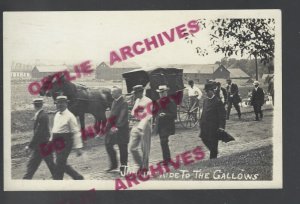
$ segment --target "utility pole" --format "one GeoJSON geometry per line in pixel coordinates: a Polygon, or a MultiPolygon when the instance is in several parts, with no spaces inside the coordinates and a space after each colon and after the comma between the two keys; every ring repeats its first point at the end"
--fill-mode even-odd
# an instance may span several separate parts
{"type": "Polygon", "coordinates": [[[256,69],[256,79],[258,82],[258,71],[257,58],[256,52],[254,52],[255,61],[256,69]]]}

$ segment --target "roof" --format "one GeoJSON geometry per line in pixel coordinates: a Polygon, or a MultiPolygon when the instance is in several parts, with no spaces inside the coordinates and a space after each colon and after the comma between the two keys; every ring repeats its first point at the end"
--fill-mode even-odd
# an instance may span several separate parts
{"type": "Polygon", "coordinates": [[[242,70],[239,68],[232,68],[227,70],[230,72],[230,78],[250,78],[250,76],[242,70]]]}
{"type": "Polygon", "coordinates": [[[68,70],[68,67],[65,65],[38,65],[34,67],[40,72],[58,72],[66,70],[68,70]]]}
{"type": "Polygon", "coordinates": [[[172,69],[176,68],[174,69],[182,70],[182,69],[174,67],[157,66],[152,66],[154,67],[148,67],[135,69],[127,72],[122,74],[124,75],[123,76],[125,75],[123,74],[127,75],[127,73],[142,72],[151,72],[158,69],[163,69],[165,70],[172,69]]]}
{"type": "Polygon", "coordinates": [[[238,85],[245,85],[250,84],[254,82],[253,79],[249,78],[250,79],[244,79],[246,78],[242,79],[233,79],[232,82],[238,85]]]}
{"type": "Polygon", "coordinates": [[[12,70],[10,71],[15,72],[31,72],[33,68],[33,65],[18,64],[14,64],[16,65],[12,66],[12,70]]]}
{"type": "MultiPolygon", "coordinates": [[[[141,66],[134,62],[130,62],[126,61],[127,62],[121,61],[123,62],[117,62],[112,65],[110,65],[110,62],[106,61],[104,61],[104,62],[108,67],[113,68],[141,68],[141,66]]],[[[101,65],[103,62],[100,63],[101,65]]]]}
{"type": "Polygon", "coordinates": [[[213,74],[215,71],[220,65],[216,64],[178,64],[174,65],[169,65],[170,67],[179,68],[183,69],[183,73],[198,73],[209,74],[213,74]]]}

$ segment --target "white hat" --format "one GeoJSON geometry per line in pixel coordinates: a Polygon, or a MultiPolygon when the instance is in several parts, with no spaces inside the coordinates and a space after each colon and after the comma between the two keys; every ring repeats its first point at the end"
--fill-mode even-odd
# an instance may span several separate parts
{"type": "Polygon", "coordinates": [[[56,103],[60,101],[66,101],[67,103],[68,99],[67,96],[57,96],[56,99],[55,103],[56,101],[56,103]]]}
{"type": "Polygon", "coordinates": [[[33,99],[33,103],[32,101],[33,104],[43,103],[43,98],[37,98],[33,99]]]}
{"type": "Polygon", "coordinates": [[[156,91],[159,92],[167,91],[170,89],[165,85],[160,85],[156,91]]]}
{"type": "Polygon", "coordinates": [[[254,81],[253,85],[259,85],[259,82],[258,81],[254,81]]]}
{"type": "Polygon", "coordinates": [[[135,93],[141,91],[145,90],[144,89],[143,85],[136,85],[131,88],[133,89],[131,93],[135,93]]]}

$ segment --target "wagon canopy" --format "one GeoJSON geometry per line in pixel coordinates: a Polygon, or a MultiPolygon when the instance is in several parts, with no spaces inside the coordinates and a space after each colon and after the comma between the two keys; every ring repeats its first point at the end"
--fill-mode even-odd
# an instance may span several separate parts
{"type": "Polygon", "coordinates": [[[142,85],[147,88],[146,93],[146,95],[153,100],[157,100],[159,97],[158,92],[157,94],[156,89],[158,89],[159,85],[167,85],[170,89],[168,93],[168,95],[170,95],[180,90],[184,89],[183,78],[182,80],[183,74],[183,69],[173,68],[167,68],[157,67],[155,68],[142,68],[133,70],[122,74],[124,79],[125,79],[127,88],[127,92],[130,93],[132,90],[133,86],[138,85],[142,85]]]}

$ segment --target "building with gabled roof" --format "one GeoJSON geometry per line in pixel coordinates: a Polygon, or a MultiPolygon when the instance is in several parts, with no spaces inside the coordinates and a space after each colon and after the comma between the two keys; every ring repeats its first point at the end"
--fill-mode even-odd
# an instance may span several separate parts
{"type": "Polygon", "coordinates": [[[31,76],[32,65],[23,64],[19,63],[13,63],[11,69],[11,78],[14,79],[23,79],[30,78],[31,76]]]}
{"type": "Polygon", "coordinates": [[[183,78],[186,84],[188,80],[193,80],[195,83],[202,84],[206,83],[206,81],[212,79],[221,78],[225,79],[229,78],[230,73],[229,72],[223,65],[213,64],[179,64],[175,65],[167,65],[170,67],[178,68],[182,68],[183,70],[183,78]]]}
{"type": "Polygon", "coordinates": [[[35,65],[31,72],[32,78],[42,78],[46,76],[54,74],[65,70],[69,70],[68,66],[64,65],[35,65]]]}
{"type": "Polygon", "coordinates": [[[127,62],[126,61],[122,62],[116,63],[110,67],[109,62],[101,62],[96,68],[96,73],[95,75],[96,79],[111,80],[122,80],[122,74],[126,72],[128,72],[135,69],[142,68],[137,63],[133,62],[127,62]]]}
{"type": "Polygon", "coordinates": [[[228,69],[230,73],[230,78],[233,79],[250,79],[251,77],[245,72],[241,69],[239,68],[232,68],[228,69]]]}

